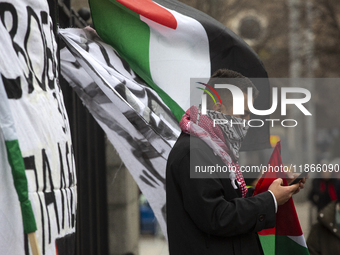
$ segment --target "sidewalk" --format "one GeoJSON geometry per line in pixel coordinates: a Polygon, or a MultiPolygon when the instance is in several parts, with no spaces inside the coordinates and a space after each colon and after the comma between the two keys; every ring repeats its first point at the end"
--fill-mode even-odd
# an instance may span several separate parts
{"type": "Polygon", "coordinates": [[[150,235],[142,235],[140,236],[139,247],[139,255],[169,255],[167,241],[162,237],[150,235]]]}

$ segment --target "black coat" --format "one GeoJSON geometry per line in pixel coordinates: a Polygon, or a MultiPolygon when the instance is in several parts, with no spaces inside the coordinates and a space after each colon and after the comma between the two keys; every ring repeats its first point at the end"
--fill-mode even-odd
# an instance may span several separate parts
{"type": "Polygon", "coordinates": [[[229,179],[213,178],[190,178],[190,166],[193,171],[194,165],[205,166],[220,164],[224,165],[223,161],[200,139],[196,137],[182,134],[169,155],[166,172],[167,226],[170,255],[222,255],[237,254],[252,255],[261,254],[262,250],[258,241],[257,232],[265,228],[274,228],[276,218],[274,201],[271,193],[267,192],[251,197],[242,198],[240,189],[234,189],[229,179]]]}

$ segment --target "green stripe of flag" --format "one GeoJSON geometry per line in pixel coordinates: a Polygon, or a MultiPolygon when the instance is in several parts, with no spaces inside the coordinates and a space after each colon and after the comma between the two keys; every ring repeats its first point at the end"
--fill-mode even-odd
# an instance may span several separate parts
{"type": "Polygon", "coordinates": [[[96,0],[94,5],[90,0],[91,8],[91,13],[93,17],[98,17],[98,19],[94,18],[93,21],[97,32],[101,37],[105,41],[112,45],[137,73],[142,73],[150,77],[151,77],[149,65],[149,53],[150,29],[148,25],[140,20],[139,15],[119,3],[115,1],[111,2],[106,0],[96,0]],[[138,62],[138,65],[134,64],[138,62]]]}
{"type": "Polygon", "coordinates": [[[275,235],[259,235],[259,237],[264,254],[265,255],[274,255],[275,253],[275,235]]]}
{"type": "Polygon", "coordinates": [[[25,173],[25,168],[23,159],[19,145],[18,140],[12,140],[10,141],[5,141],[9,163],[11,167],[14,181],[14,186],[17,191],[20,203],[23,221],[24,229],[24,233],[31,233],[36,231],[37,229],[35,220],[31,204],[28,195],[27,179],[25,173]]]}
{"type": "Polygon", "coordinates": [[[265,255],[288,255],[286,254],[293,255],[308,255],[309,253],[307,247],[302,246],[287,236],[275,235],[259,235],[259,237],[263,251],[265,255]]]}
{"type": "Polygon", "coordinates": [[[158,86],[154,82],[151,76],[149,58],[150,32],[149,26],[141,20],[139,14],[132,11],[116,1],[100,0],[90,0],[91,12],[93,19],[94,26],[97,32],[103,40],[113,46],[118,52],[127,62],[134,71],[153,89],[154,89],[164,102],[170,109],[176,117],[179,122],[185,112],[173,99],[158,86]]]}
{"type": "Polygon", "coordinates": [[[295,255],[309,255],[309,253],[307,247],[302,246],[287,236],[276,235],[276,241],[275,245],[278,247],[281,247],[281,249],[276,249],[276,251],[275,255],[288,255],[286,254],[295,255]]]}

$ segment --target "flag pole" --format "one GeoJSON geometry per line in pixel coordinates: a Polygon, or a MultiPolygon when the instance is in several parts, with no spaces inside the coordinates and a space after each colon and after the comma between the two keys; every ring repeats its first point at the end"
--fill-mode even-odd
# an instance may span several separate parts
{"type": "Polygon", "coordinates": [[[31,249],[33,255],[41,255],[39,248],[37,239],[36,234],[35,232],[31,232],[33,233],[28,233],[28,237],[31,249]]]}

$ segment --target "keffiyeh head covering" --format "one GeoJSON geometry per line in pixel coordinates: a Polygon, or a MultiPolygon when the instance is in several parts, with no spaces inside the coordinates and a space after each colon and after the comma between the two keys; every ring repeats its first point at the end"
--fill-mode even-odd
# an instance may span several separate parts
{"type": "Polygon", "coordinates": [[[247,190],[246,185],[238,164],[239,152],[240,147],[249,127],[246,125],[233,123],[246,123],[246,121],[236,117],[227,115],[216,111],[211,111],[207,110],[207,115],[201,115],[197,106],[193,106],[188,109],[181,119],[180,124],[182,131],[188,134],[197,136],[205,142],[222,160],[227,165],[236,167],[235,173],[230,173],[230,179],[236,179],[240,187],[242,193],[242,197],[246,196],[247,190]],[[214,125],[214,120],[226,120],[224,124],[218,124],[214,125]],[[234,174],[236,178],[232,178],[234,174]]]}

